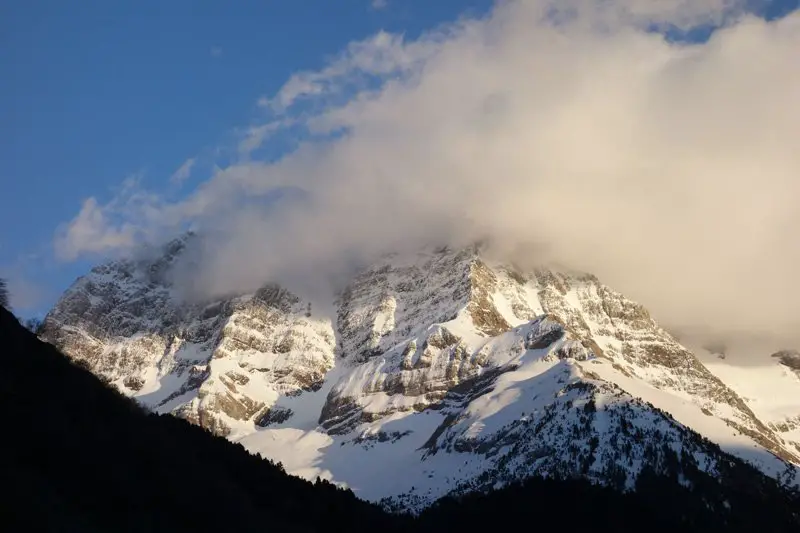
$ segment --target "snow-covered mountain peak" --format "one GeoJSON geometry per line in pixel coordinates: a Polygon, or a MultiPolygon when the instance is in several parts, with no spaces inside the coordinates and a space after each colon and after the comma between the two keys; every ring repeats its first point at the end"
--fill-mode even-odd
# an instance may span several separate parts
{"type": "Polygon", "coordinates": [[[483,488],[532,475],[583,476],[629,488],[651,460],[662,466],[674,460],[717,475],[725,459],[716,444],[785,484],[799,481],[800,446],[793,433],[761,419],[746,400],[653,320],[647,310],[588,275],[544,268],[524,272],[486,257],[478,245],[461,249],[440,248],[386,256],[354,276],[330,305],[313,304],[281,286],[267,283],[255,293],[200,303],[182,303],[170,285],[170,269],[185,246],[178,240],[161,258],[145,263],[119,261],[94,269],[69,289],[45,320],[43,336],[153,410],[175,413],[284,463],[288,470],[306,476],[323,476],[349,485],[363,496],[416,506],[449,492],[483,488]],[[643,441],[656,438],[655,449],[643,441]]]}

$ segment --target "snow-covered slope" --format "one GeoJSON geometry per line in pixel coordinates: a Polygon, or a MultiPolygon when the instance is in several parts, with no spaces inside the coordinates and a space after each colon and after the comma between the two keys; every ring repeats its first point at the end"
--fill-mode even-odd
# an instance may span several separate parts
{"type": "Polygon", "coordinates": [[[255,294],[200,304],[180,304],[172,293],[168,272],[186,244],[182,239],[167,245],[164,256],[153,262],[119,261],[97,268],[74,284],[46,318],[43,336],[152,409],[180,415],[282,463],[288,471],[312,478],[318,475],[350,486],[360,497],[413,507],[423,506],[446,493],[488,488],[532,475],[564,477],[580,476],[630,489],[645,468],[691,483],[690,471],[708,472],[723,481],[732,467],[727,452],[746,461],[783,484],[798,484],[800,456],[794,430],[736,393],[736,377],[706,366],[657,324],[644,309],[588,275],[541,269],[526,273],[486,260],[478,248],[429,250],[410,255],[388,257],[353,278],[328,309],[306,302],[279,286],[267,285],[255,294]]]}
{"type": "Polygon", "coordinates": [[[725,354],[713,353],[699,347],[696,352],[709,370],[732,388],[762,421],[779,436],[791,445],[790,450],[800,456],[800,355],[797,351],[779,350],[769,354],[755,348],[743,349],[727,349],[725,354]]]}

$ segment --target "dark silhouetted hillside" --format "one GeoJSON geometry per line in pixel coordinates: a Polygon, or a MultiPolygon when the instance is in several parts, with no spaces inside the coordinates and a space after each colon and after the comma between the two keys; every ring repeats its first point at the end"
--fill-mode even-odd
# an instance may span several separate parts
{"type": "Polygon", "coordinates": [[[209,531],[226,532],[279,530],[306,531],[331,531],[331,523],[351,531],[390,531],[405,521],[387,514],[326,482],[314,484],[285,474],[279,466],[246,452],[241,446],[229,442],[175,417],[147,414],[133,402],[107,386],[22,327],[7,310],[0,308],[0,401],[3,407],[0,464],[5,495],[0,501],[3,531],[209,531]]]}
{"type": "Polygon", "coordinates": [[[174,417],[149,414],[26,330],[7,310],[0,308],[0,399],[3,433],[0,443],[0,464],[4,493],[0,500],[0,531],[158,532],[341,531],[354,532],[449,531],[490,533],[500,528],[551,529],[562,531],[703,531],[754,531],[763,532],[800,531],[798,500],[750,468],[731,462],[742,481],[723,493],[699,473],[689,490],[662,475],[643,478],[638,495],[624,494],[583,481],[532,480],[486,494],[472,494],[459,499],[445,498],[416,519],[386,513],[327,482],[312,483],[287,475],[282,468],[202,429],[174,417]]]}

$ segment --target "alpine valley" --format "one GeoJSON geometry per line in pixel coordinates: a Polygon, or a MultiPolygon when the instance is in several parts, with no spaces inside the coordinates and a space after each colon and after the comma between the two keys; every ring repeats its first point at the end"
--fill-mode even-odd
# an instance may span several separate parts
{"type": "Polygon", "coordinates": [[[488,491],[530,478],[584,479],[626,491],[657,475],[687,487],[709,482],[722,486],[772,484],[793,492],[800,484],[800,355],[790,350],[762,354],[757,367],[741,369],[708,349],[689,349],[656,322],[645,307],[626,298],[591,275],[547,268],[528,271],[490,260],[480,247],[424,249],[414,253],[388,255],[358,273],[328,301],[306,300],[282,286],[267,283],[255,293],[192,303],[179,298],[174,273],[192,239],[186,236],[170,243],[149,259],[118,260],[97,267],[76,281],[48,314],[38,334],[67,355],[153,412],[174,414],[282,464],[286,471],[310,479],[325,478],[389,509],[419,512],[441,497],[488,491]]]}

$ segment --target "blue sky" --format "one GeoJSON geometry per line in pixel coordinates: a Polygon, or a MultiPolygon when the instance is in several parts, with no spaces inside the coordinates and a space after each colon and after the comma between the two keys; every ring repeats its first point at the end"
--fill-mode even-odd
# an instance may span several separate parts
{"type": "MultiPolygon", "coordinates": [[[[469,10],[481,12],[491,6],[489,1],[439,0],[397,0],[377,9],[368,0],[242,1],[181,0],[157,1],[83,0],[79,2],[30,0],[0,3],[0,71],[5,82],[0,85],[0,157],[5,162],[0,177],[0,270],[13,279],[23,276],[35,284],[40,297],[19,293],[16,300],[19,313],[35,313],[46,309],[61,290],[89,267],[88,261],[58,262],[51,255],[54,229],[73,218],[86,197],[107,198],[129,176],[138,176],[147,189],[169,190],[169,178],[188,158],[195,158],[225,142],[237,128],[247,125],[261,95],[275,93],[294,71],[322,68],[325,60],[352,40],[364,38],[382,29],[414,35],[469,10]]],[[[196,176],[203,176],[198,159],[196,176]]],[[[18,292],[29,292],[30,287],[18,287],[18,292]]]]}
{"type": "MultiPolygon", "coordinates": [[[[259,124],[259,98],[276,94],[293,73],[324,68],[327,60],[352,42],[380,32],[403,33],[409,39],[465,13],[483,14],[491,8],[490,0],[390,0],[373,5],[371,0],[242,1],[181,0],[159,1],[84,0],[77,2],[34,0],[0,2],[0,154],[4,163],[0,172],[0,274],[10,278],[18,312],[26,316],[44,313],[63,290],[97,260],[94,256],[65,262],[54,257],[53,242],[56,230],[73,219],[86,198],[95,197],[102,203],[114,197],[126,179],[136,179],[139,187],[175,199],[210,176],[213,165],[225,160],[215,150],[236,145],[247,126],[259,124]],[[188,178],[179,184],[172,178],[188,160],[194,161],[188,178]]],[[[759,11],[772,18],[797,8],[798,0],[781,0],[759,6],[759,11]]],[[[275,157],[292,144],[279,138],[258,157],[275,157]]]]}

